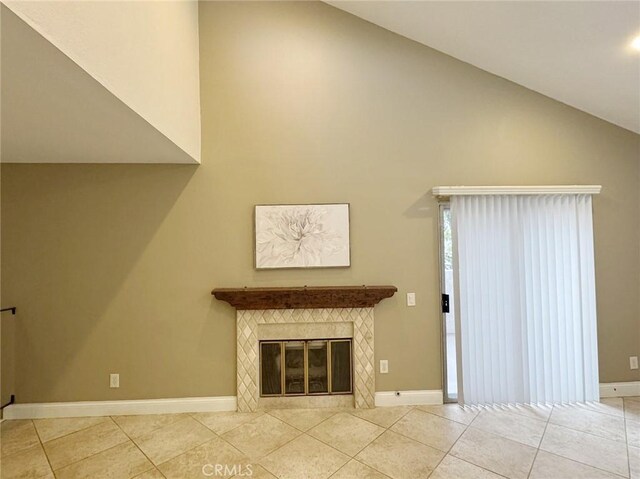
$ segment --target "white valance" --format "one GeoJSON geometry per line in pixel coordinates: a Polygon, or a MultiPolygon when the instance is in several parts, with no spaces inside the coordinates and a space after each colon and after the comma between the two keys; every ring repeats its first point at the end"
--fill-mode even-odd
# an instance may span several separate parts
{"type": "Polygon", "coordinates": [[[542,195],[565,194],[599,194],[601,190],[601,185],[557,185],[553,186],[442,186],[434,187],[432,191],[434,196],[442,197],[478,195],[542,195]]]}

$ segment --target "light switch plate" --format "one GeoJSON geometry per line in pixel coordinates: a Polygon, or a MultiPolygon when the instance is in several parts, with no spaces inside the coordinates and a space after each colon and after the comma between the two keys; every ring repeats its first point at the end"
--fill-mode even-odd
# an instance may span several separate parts
{"type": "Polygon", "coordinates": [[[407,294],[407,306],[415,306],[416,304],[416,297],[414,292],[410,292],[408,293],[407,294]]]}
{"type": "Polygon", "coordinates": [[[388,360],[380,360],[380,372],[381,374],[385,374],[388,373],[388,360]]]}

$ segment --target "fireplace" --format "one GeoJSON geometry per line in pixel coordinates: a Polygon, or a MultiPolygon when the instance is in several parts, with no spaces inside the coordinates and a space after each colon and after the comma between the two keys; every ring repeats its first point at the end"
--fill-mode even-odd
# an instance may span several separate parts
{"type": "Polygon", "coordinates": [[[375,384],[374,351],[374,306],[381,300],[392,296],[398,290],[393,286],[358,286],[306,287],[284,288],[221,288],[211,291],[215,297],[236,307],[237,355],[237,411],[244,412],[276,408],[343,407],[374,408],[375,384]]]}
{"type": "Polygon", "coordinates": [[[260,397],[304,396],[325,395],[352,394],[352,350],[350,337],[339,339],[316,339],[308,340],[260,341],[260,356],[259,360],[260,376],[260,397]]]}

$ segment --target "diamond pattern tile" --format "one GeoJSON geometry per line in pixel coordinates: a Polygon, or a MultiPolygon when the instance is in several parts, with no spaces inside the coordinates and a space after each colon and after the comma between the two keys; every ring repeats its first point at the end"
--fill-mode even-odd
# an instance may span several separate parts
{"type": "Polygon", "coordinates": [[[259,367],[258,332],[258,324],[298,324],[302,326],[307,323],[352,322],[354,331],[353,343],[354,367],[354,395],[356,408],[374,408],[375,380],[374,357],[374,319],[373,308],[325,308],[321,309],[301,309],[237,310],[237,390],[238,412],[254,412],[258,406],[259,367]]]}

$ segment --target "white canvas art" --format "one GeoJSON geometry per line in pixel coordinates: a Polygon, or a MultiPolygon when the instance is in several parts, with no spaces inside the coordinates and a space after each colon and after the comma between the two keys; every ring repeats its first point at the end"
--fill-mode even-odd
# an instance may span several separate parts
{"type": "Polygon", "coordinates": [[[349,204],[318,204],[316,205],[259,205],[255,207],[255,251],[256,269],[280,268],[343,267],[350,267],[349,226],[349,204]]]}

